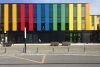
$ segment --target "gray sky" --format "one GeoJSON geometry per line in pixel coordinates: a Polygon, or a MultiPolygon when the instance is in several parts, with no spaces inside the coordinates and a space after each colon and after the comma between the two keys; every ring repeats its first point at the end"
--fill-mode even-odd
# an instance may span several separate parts
{"type": "Polygon", "coordinates": [[[93,15],[100,15],[100,0],[0,0],[0,3],[89,3],[90,5],[90,13],[93,15]]]}

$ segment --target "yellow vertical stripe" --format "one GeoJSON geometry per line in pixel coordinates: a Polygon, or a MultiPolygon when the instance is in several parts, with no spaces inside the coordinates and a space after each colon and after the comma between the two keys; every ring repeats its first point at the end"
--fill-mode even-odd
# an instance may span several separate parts
{"type": "Polygon", "coordinates": [[[90,25],[90,20],[89,13],[90,15],[89,11],[90,13],[89,9],[90,11],[89,6],[89,4],[86,4],[85,7],[86,8],[85,15],[86,18],[84,19],[86,20],[85,23],[86,30],[91,30],[90,25]]]}
{"type": "Polygon", "coordinates": [[[90,30],[92,30],[92,16],[90,16],[90,30]]]}
{"type": "Polygon", "coordinates": [[[16,4],[12,4],[12,29],[13,31],[17,31],[17,5],[16,4]]]}
{"type": "Polygon", "coordinates": [[[69,4],[69,30],[73,30],[73,18],[74,20],[73,15],[73,4],[69,4]]]}
{"type": "Polygon", "coordinates": [[[9,14],[7,13],[9,13],[8,4],[4,4],[4,32],[8,31],[9,26],[8,25],[9,20],[8,19],[9,14]]]}
{"type": "Polygon", "coordinates": [[[97,24],[98,20],[97,22],[97,16],[94,16],[94,30],[97,30],[97,24]]]}
{"type": "Polygon", "coordinates": [[[77,30],[82,30],[82,24],[81,26],[82,22],[82,10],[81,6],[82,8],[81,4],[77,4],[77,30]]]}

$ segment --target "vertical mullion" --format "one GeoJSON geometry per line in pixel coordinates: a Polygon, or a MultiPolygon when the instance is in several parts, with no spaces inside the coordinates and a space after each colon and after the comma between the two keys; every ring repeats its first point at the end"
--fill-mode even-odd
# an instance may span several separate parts
{"type": "Polygon", "coordinates": [[[64,31],[65,31],[65,4],[61,4],[61,30],[64,31]]]}
{"type": "Polygon", "coordinates": [[[74,20],[73,13],[73,4],[69,4],[69,30],[72,31],[73,29],[73,24],[74,20]]]}
{"type": "Polygon", "coordinates": [[[89,30],[92,30],[92,16],[90,16],[90,23],[91,29],[89,30]]]}
{"type": "Polygon", "coordinates": [[[94,30],[97,30],[97,16],[94,16],[94,30]]]}
{"type": "Polygon", "coordinates": [[[21,31],[24,31],[25,25],[25,5],[23,4],[19,5],[21,6],[20,10],[22,11],[20,13],[21,17],[21,31]]]}
{"type": "Polygon", "coordinates": [[[33,31],[33,26],[34,22],[33,18],[34,19],[33,17],[34,13],[34,5],[30,4],[29,5],[29,31],[33,31]]]}
{"type": "Polygon", "coordinates": [[[17,5],[16,4],[12,4],[12,29],[13,31],[17,31],[17,5]]]}
{"type": "Polygon", "coordinates": [[[53,4],[53,31],[57,31],[57,4],[53,4]]]}
{"type": "Polygon", "coordinates": [[[86,8],[85,11],[85,22],[86,30],[90,30],[90,23],[89,10],[89,4],[86,4],[85,7],[86,8]]]}
{"type": "Polygon", "coordinates": [[[82,29],[81,23],[82,25],[82,10],[81,6],[82,8],[81,4],[77,4],[77,30],[82,30],[81,27],[82,29]]]}
{"type": "Polygon", "coordinates": [[[41,4],[37,4],[37,31],[41,31],[41,4]]]}
{"type": "Polygon", "coordinates": [[[9,13],[8,15],[9,11],[9,5],[8,4],[4,4],[4,32],[8,31],[9,25],[8,27],[9,19],[9,13]]]}
{"type": "Polygon", "coordinates": [[[49,31],[49,5],[46,4],[45,7],[45,30],[48,31],[49,31]]]}

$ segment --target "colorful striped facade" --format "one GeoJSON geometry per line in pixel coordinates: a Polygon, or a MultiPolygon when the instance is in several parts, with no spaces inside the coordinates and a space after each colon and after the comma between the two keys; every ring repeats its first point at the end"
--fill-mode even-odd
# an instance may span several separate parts
{"type": "MultiPolygon", "coordinates": [[[[8,32],[8,36],[9,38],[12,37],[10,34],[19,33],[17,34],[15,35],[21,36],[23,36],[22,34],[24,30],[25,26],[27,30],[27,35],[33,35],[28,38],[30,38],[34,39],[34,33],[37,34],[41,35],[41,36],[35,35],[38,36],[37,39],[37,40],[40,39],[42,40],[42,35],[39,33],[35,33],[38,32],[52,32],[53,35],[51,36],[53,37],[51,40],[48,39],[49,34],[47,34],[47,38],[44,40],[42,41],[44,42],[59,41],[59,40],[61,38],[63,39],[59,42],[63,41],[67,41],[66,40],[73,42],[76,40],[78,40],[74,42],[81,42],[83,41],[82,39],[83,33],[81,32],[86,31],[86,32],[95,31],[99,29],[97,27],[100,20],[100,18],[97,17],[99,16],[94,16],[90,15],[90,7],[88,3],[71,3],[67,4],[63,3],[45,3],[33,3],[28,4],[20,3],[17,4],[0,4],[0,31],[3,32],[8,32]],[[58,38],[54,39],[53,38],[54,38],[58,36],[60,36],[62,36],[58,38]],[[56,33],[61,32],[59,35],[56,33]],[[19,31],[20,32],[22,33],[20,35],[19,31]],[[76,36],[76,39],[75,38],[74,36],[76,36]],[[66,38],[70,37],[69,38],[69,39],[66,38]],[[54,35],[58,35],[56,36],[54,35]],[[55,39],[59,39],[57,40],[55,39]],[[45,41],[46,40],[48,41],[45,41]]],[[[16,39],[14,40],[17,40],[17,38],[15,37],[16,39]]],[[[23,37],[22,37],[22,41],[23,41],[23,37]]],[[[33,40],[32,43],[34,43],[33,40]]],[[[20,40],[20,37],[19,38],[20,40]]]]}
{"type": "Polygon", "coordinates": [[[68,30],[71,31],[75,30],[79,31],[84,30],[92,30],[91,28],[91,24],[89,16],[90,15],[89,10],[90,10],[89,8],[89,4],[0,4],[0,17],[1,21],[0,21],[3,26],[4,24],[3,28],[4,27],[2,31],[4,30],[5,31],[24,31],[24,28],[27,27],[28,31],[41,31],[43,30],[48,31],[60,31],[58,30],[64,31],[68,30]],[[41,25],[44,24],[44,26],[41,25]],[[61,26],[60,27],[60,28],[57,27],[61,26]],[[52,29],[51,27],[52,25],[52,29]]]}

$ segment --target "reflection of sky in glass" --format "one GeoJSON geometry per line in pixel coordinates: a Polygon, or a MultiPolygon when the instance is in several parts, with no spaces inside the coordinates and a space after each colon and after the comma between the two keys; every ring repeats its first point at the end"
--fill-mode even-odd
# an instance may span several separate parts
{"type": "Polygon", "coordinates": [[[90,3],[90,10],[91,8],[90,12],[91,10],[91,14],[100,14],[100,0],[0,0],[0,3],[90,3]]]}

